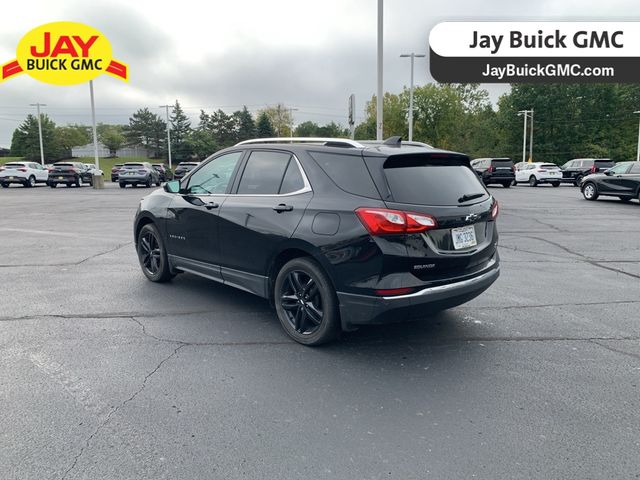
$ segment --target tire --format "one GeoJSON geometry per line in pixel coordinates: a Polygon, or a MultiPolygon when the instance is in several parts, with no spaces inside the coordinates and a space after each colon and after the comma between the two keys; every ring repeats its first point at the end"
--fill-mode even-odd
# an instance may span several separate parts
{"type": "Polygon", "coordinates": [[[159,180],[157,183],[156,181],[156,186],[159,187],[161,186],[161,182],[159,180]]]}
{"type": "Polygon", "coordinates": [[[623,202],[627,203],[631,201],[632,199],[632,197],[620,196],[619,195],[619,199],[623,202]]]}
{"type": "Polygon", "coordinates": [[[159,232],[154,224],[147,224],[141,228],[137,240],[137,252],[140,265],[144,274],[149,280],[160,283],[168,281],[175,276],[170,271],[167,255],[161,236],[159,232]]]}
{"type": "Polygon", "coordinates": [[[340,332],[340,320],[337,297],[332,284],[327,275],[318,264],[309,258],[303,257],[291,260],[282,267],[276,277],[274,288],[274,302],[279,320],[286,333],[294,340],[299,343],[310,346],[323,344],[338,337],[340,332]]]}
{"type": "Polygon", "coordinates": [[[8,188],[9,186],[9,184],[7,183],[1,183],[0,186],[1,184],[2,188],[8,188]]]}
{"type": "Polygon", "coordinates": [[[75,186],[78,187],[82,187],[84,184],[81,176],[78,176],[75,182],[75,186]]]}
{"type": "Polygon", "coordinates": [[[533,187],[537,187],[538,183],[537,179],[533,174],[529,179],[529,186],[533,187]]]}
{"type": "Polygon", "coordinates": [[[119,184],[120,188],[124,189],[126,186],[127,185],[123,182],[119,182],[119,184]]]}
{"type": "Polygon", "coordinates": [[[153,185],[152,184],[151,178],[148,178],[145,183],[145,187],[148,188],[149,188],[153,185]]]}
{"type": "Polygon", "coordinates": [[[510,188],[511,186],[511,182],[505,182],[502,184],[504,188],[510,188]]]}
{"type": "Polygon", "coordinates": [[[36,183],[36,180],[34,176],[32,175],[25,181],[24,186],[24,187],[29,188],[35,187],[36,183]]]}
{"type": "Polygon", "coordinates": [[[574,183],[575,186],[581,187],[581,184],[584,177],[583,175],[578,175],[575,180],[574,183]]]}
{"type": "Polygon", "coordinates": [[[583,186],[582,187],[582,191],[583,195],[586,200],[594,201],[598,199],[599,193],[598,195],[597,189],[594,183],[590,182],[588,182],[583,186]]]}
{"type": "Polygon", "coordinates": [[[556,188],[560,186],[560,182],[552,182],[552,186],[556,188]]]}
{"type": "Polygon", "coordinates": [[[52,188],[56,188],[57,184],[55,183],[49,183],[48,185],[52,188]]]}
{"type": "Polygon", "coordinates": [[[65,183],[66,188],[67,187],[71,187],[73,185],[70,183],[65,183]]]}

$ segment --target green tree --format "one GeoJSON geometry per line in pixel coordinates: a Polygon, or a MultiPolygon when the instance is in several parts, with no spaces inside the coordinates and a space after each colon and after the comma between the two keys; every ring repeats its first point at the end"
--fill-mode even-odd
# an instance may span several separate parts
{"type": "Polygon", "coordinates": [[[55,140],[59,154],[63,157],[67,158],[72,156],[72,149],[73,147],[85,145],[92,141],[90,127],[81,125],[74,124],[55,128],[54,133],[55,140]]]}
{"type": "MultiPolygon", "coordinates": [[[[30,160],[40,160],[40,154],[38,123],[36,115],[29,114],[23,122],[14,132],[12,138],[11,149],[12,155],[18,156],[22,156],[30,160]]],[[[41,114],[43,146],[45,161],[50,161],[60,159],[60,147],[56,140],[56,124],[45,114],[41,114]]]]}
{"type": "Polygon", "coordinates": [[[191,127],[191,123],[177,100],[173,106],[172,113],[170,117],[171,129],[171,141],[172,157],[179,161],[189,158],[193,152],[192,146],[189,140],[192,131],[191,127]]]}
{"type": "Polygon", "coordinates": [[[166,124],[159,115],[151,112],[146,108],[142,108],[133,114],[125,131],[125,136],[129,145],[137,145],[142,146],[151,152],[153,157],[157,158],[161,157],[166,143],[166,124]]]}
{"type": "Polygon", "coordinates": [[[125,130],[125,126],[121,125],[117,125],[97,124],[97,133],[99,141],[108,148],[110,157],[117,157],[117,151],[125,146],[126,142],[126,138],[124,134],[125,130]]]}
{"type": "Polygon", "coordinates": [[[276,137],[284,137],[291,136],[291,132],[292,118],[290,110],[282,103],[279,103],[274,106],[270,106],[260,110],[259,114],[264,114],[268,117],[276,137]]]}
{"type": "Polygon", "coordinates": [[[274,128],[268,116],[265,112],[260,112],[258,115],[256,125],[256,134],[257,138],[270,138],[275,137],[275,133],[274,128]]]}
{"type": "Polygon", "coordinates": [[[241,141],[251,139],[256,137],[256,125],[252,115],[248,110],[245,105],[242,110],[237,111],[233,114],[235,118],[235,124],[237,125],[236,140],[241,141]]]}

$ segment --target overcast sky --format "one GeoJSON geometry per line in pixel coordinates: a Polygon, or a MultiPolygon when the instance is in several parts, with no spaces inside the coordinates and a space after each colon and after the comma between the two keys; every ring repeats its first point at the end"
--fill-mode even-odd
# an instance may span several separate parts
{"type": "MultiPolygon", "coordinates": [[[[322,124],[333,120],[346,125],[347,99],[352,92],[356,95],[358,122],[363,116],[364,104],[376,90],[376,26],[377,0],[284,0],[180,1],[164,2],[157,0],[89,0],[3,1],[0,37],[0,64],[14,59],[17,43],[26,32],[41,24],[65,20],[86,23],[103,32],[112,42],[114,58],[129,64],[131,81],[127,84],[105,75],[95,80],[97,121],[107,123],[127,123],[130,113],[145,106],[159,113],[158,105],[180,101],[189,116],[196,120],[200,109],[233,111],[246,104],[251,111],[279,102],[298,109],[294,114],[295,123],[312,120],[322,124]]],[[[402,52],[428,52],[428,32],[437,22],[450,20],[638,20],[629,16],[639,11],[637,0],[527,0],[451,0],[447,1],[385,0],[384,37],[384,89],[396,93],[409,83],[409,60],[398,58],[402,52]]],[[[40,83],[23,74],[0,85],[0,146],[9,147],[13,129],[35,108],[27,106],[35,101],[48,104],[43,110],[58,124],[90,122],[88,85],[57,87],[40,83]]],[[[433,81],[428,72],[428,59],[416,60],[415,83],[422,84],[433,81]]],[[[507,89],[499,85],[485,85],[494,100],[507,89]]]]}

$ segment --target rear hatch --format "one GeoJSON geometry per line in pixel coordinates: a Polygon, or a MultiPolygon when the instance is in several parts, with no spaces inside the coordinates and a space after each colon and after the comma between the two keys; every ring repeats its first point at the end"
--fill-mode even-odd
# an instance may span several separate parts
{"type": "Polygon", "coordinates": [[[469,158],[460,154],[441,152],[395,154],[387,158],[368,157],[365,150],[365,161],[387,207],[393,210],[413,212],[435,219],[435,227],[419,233],[409,233],[401,237],[406,249],[406,269],[422,280],[434,281],[472,274],[484,268],[494,255],[497,241],[494,218],[497,213],[497,205],[469,165],[469,158]]]}
{"type": "Polygon", "coordinates": [[[512,177],[515,175],[514,170],[514,165],[512,159],[491,159],[491,173],[493,177],[512,177]]]}
{"type": "Polygon", "coordinates": [[[144,164],[140,163],[128,163],[123,165],[119,171],[119,177],[144,177],[149,173],[147,169],[144,164]]]}
{"type": "Polygon", "coordinates": [[[598,159],[594,161],[594,164],[591,169],[591,173],[598,173],[613,167],[615,164],[614,162],[608,159],[598,159]]]}
{"type": "Polygon", "coordinates": [[[20,175],[24,176],[27,171],[26,165],[21,163],[8,163],[0,167],[0,173],[3,176],[20,175]]]}
{"type": "Polygon", "coordinates": [[[75,165],[71,163],[54,163],[49,170],[49,179],[59,181],[66,181],[75,180],[76,176],[80,174],[80,169],[75,165]]]}

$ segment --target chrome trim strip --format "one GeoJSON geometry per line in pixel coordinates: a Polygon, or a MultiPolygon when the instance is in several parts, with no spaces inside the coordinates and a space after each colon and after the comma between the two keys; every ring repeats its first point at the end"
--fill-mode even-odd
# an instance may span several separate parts
{"type": "Polygon", "coordinates": [[[434,287],[429,287],[414,293],[403,295],[386,297],[382,297],[384,300],[391,301],[403,299],[413,298],[436,293],[445,292],[449,290],[452,290],[476,283],[481,282],[487,278],[496,274],[501,268],[498,266],[476,277],[458,282],[434,287]]]}

